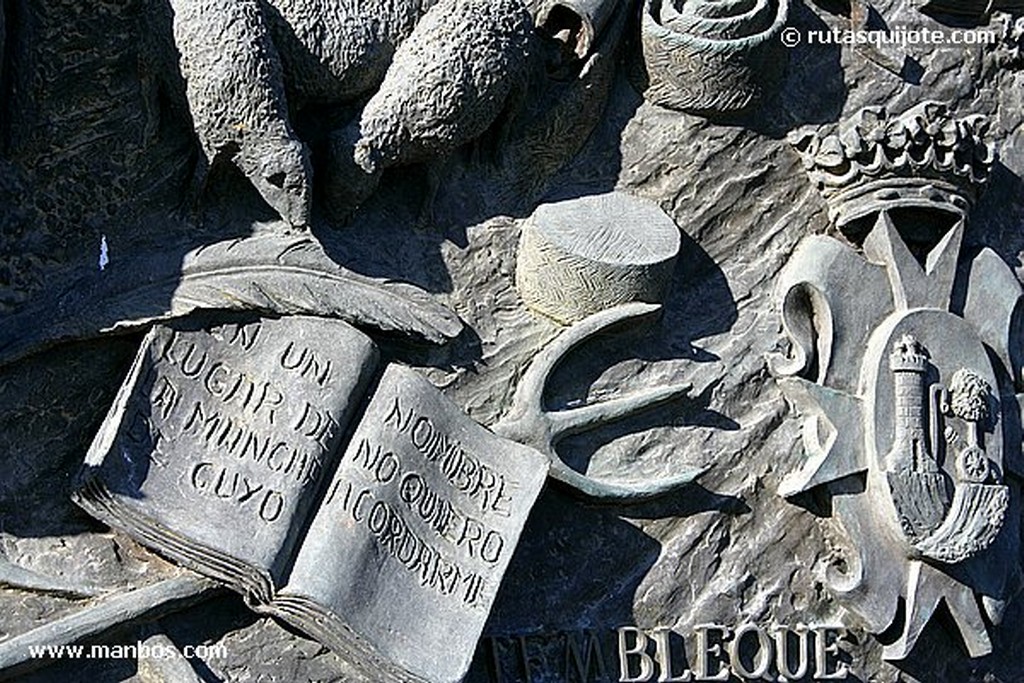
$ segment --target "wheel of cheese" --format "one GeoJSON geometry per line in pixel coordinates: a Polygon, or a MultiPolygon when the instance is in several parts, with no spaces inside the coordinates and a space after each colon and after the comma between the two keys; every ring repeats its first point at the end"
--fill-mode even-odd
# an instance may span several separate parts
{"type": "Polygon", "coordinates": [[[542,204],[525,223],[520,240],[516,274],[516,285],[521,297],[530,309],[567,325],[615,305],[636,301],[658,303],[662,301],[680,246],[679,228],[655,203],[620,192],[613,192],[542,204]]]}

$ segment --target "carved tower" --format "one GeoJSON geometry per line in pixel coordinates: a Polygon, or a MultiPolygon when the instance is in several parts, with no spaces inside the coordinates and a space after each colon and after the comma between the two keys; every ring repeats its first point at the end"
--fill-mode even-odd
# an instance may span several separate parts
{"type": "Polygon", "coordinates": [[[886,471],[894,472],[938,473],[939,468],[931,453],[926,432],[927,410],[925,399],[927,393],[925,379],[928,360],[923,348],[911,335],[904,335],[894,346],[890,359],[890,367],[894,376],[894,444],[885,459],[886,471]]]}
{"type": "Polygon", "coordinates": [[[912,336],[908,334],[902,336],[894,345],[889,359],[894,381],[894,433],[893,444],[883,461],[898,513],[901,526],[909,538],[916,539],[927,536],[941,524],[948,509],[950,500],[946,478],[940,469],[931,449],[927,435],[928,413],[926,373],[928,365],[928,351],[912,336]]]}

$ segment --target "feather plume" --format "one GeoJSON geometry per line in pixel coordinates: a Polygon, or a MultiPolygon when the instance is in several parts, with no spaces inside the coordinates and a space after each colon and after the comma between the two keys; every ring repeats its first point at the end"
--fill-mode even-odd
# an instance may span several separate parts
{"type": "Polygon", "coordinates": [[[63,340],[95,337],[105,333],[136,330],[154,322],[181,317],[200,309],[261,312],[280,315],[303,314],[342,319],[358,326],[406,336],[414,340],[440,344],[460,334],[463,325],[457,316],[421,289],[410,284],[367,277],[341,267],[329,258],[315,239],[307,236],[266,235],[219,242],[188,252],[178,263],[164,255],[149,262],[121,259],[102,272],[81,280],[58,296],[31,305],[0,322],[0,366],[63,340]]]}

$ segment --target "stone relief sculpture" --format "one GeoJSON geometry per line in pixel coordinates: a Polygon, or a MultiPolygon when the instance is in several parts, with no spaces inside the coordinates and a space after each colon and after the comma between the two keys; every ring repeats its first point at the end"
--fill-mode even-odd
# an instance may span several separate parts
{"type": "Polygon", "coordinates": [[[778,37],[788,18],[789,0],[774,2],[706,2],[702,0],[651,0],[642,4],[641,35],[644,59],[649,85],[644,95],[653,102],[675,109],[697,112],[727,112],[744,109],[773,89],[785,65],[785,52],[778,37]]]}
{"type": "Polygon", "coordinates": [[[1020,11],[1024,9],[1024,5],[1016,0],[995,0],[991,2],[950,2],[943,0],[928,0],[921,4],[923,10],[958,15],[967,15],[977,17],[988,16],[993,10],[1014,11],[1020,11]]]}
{"type": "Polygon", "coordinates": [[[1009,502],[1009,489],[1001,484],[1001,477],[991,471],[985,450],[981,446],[982,422],[988,422],[989,383],[974,372],[961,368],[952,376],[953,398],[951,403],[941,401],[951,395],[943,384],[926,385],[925,376],[929,369],[929,353],[912,336],[906,335],[895,343],[890,359],[890,368],[894,375],[894,444],[884,459],[888,484],[904,533],[917,552],[926,557],[952,565],[965,560],[990,546],[1001,530],[1009,502]],[[937,455],[946,440],[956,443],[961,438],[968,442],[955,456],[954,500],[950,500],[946,479],[939,468],[937,455]],[[966,421],[966,437],[943,425],[946,416],[966,421]],[[925,425],[930,425],[934,434],[925,434],[925,425]]]}
{"type": "Polygon", "coordinates": [[[524,226],[517,256],[516,283],[519,294],[530,308],[563,324],[575,322],[618,304],[639,301],[652,303],[662,301],[675,264],[680,242],[678,228],[657,206],[621,193],[612,193],[541,205],[524,226]]]}
{"type": "Polygon", "coordinates": [[[988,623],[998,624],[1019,578],[1019,552],[1018,484],[1021,437],[1017,393],[1021,376],[1013,318],[1022,290],[1005,264],[988,248],[965,260],[962,248],[966,219],[996,156],[985,135],[989,125],[983,116],[955,116],[938,103],[926,101],[897,116],[880,109],[863,109],[835,135],[794,135],[810,177],[828,201],[831,219],[842,232],[863,238],[863,254],[829,236],[806,237],[781,275],[777,298],[792,346],[791,361],[774,365],[784,392],[804,419],[803,440],[807,461],[786,479],[779,491],[790,498],[821,487],[831,492],[834,516],[850,544],[828,574],[829,588],[876,633],[898,629],[899,637],[883,649],[886,659],[906,659],[941,601],[946,603],[972,657],[992,651],[988,623]],[[953,291],[968,292],[959,305],[953,291]]]}
{"type": "Polygon", "coordinates": [[[500,433],[533,446],[551,459],[551,476],[586,498],[607,503],[644,500],[666,495],[694,480],[700,471],[685,471],[661,481],[626,484],[601,481],[572,469],[559,456],[554,446],[562,438],[626,418],[687,394],[691,385],[671,385],[555,413],[544,411],[544,390],[554,370],[569,351],[611,326],[658,311],[657,301],[663,300],[679,250],[679,231],[672,219],[652,204],[619,192],[541,205],[523,225],[516,262],[516,288],[527,307],[570,327],[534,357],[518,385],[507,417],[494,428],[500,433]]]}
{"type": "Polygon", "coordinates": [[[254,610],[274,615],[343,655],[367,678],[400,681],[457,681],[463,677],[526,516],[547,475],[541,454],[498,438],[463,415],[412,369],[389,366],[370,392],[379,354],[371,339],[341,322],[293,315],[281,319],[194,329],[195,325],[157,326],[146,337],[130,373],[87,456],[74,499],[89,513],[172,559],[241,593],[254,610]],[[373,394],[347,444],[348,427],[366,393],[373,394]],[[226,535],[208,524],[211,515],[241,533],[226,535]],[[353,609],[352,591],[361,593],[363,608],[353,609]],[[437,656],[447,644],[462,655],[437,656]],[[413,604],[420,619],[410,622],[408,609],[413,604]]]}
{"type": "Polygon", "coordinates": [[[945,106],[937,102],[923,102],[899,117],[890,116],[883,107],[864,108],[844,123],[839,135],[827,136],[796,133],[792,140],[802,156],[808,175],[828,203],[830,220],[841,230],[855,222],[878,213],[881,201],[888,208],[924,208],[964,218],[969,212],[995,161],[995,151],[984,139],[990,125],[984,116],[951,117],[945,106]]]}
{"type": "Polygon", "coordinates": [[[0,527],[0,677],[30,681],[277,680],[639,683],[654,680],[1016,680],[1020,619],[1021,352],[1015,259],[1024,253],[1019,50],[1014,2],[983,8],[889,1],[839,3],[583,0],[294,1],[158,0],[134,4],[7,0],[0,12],[0,527]],[[833,45],[782,46],[780,32],[869,28],[868,15],[894,26],[1007,26],[1002,42],[954,49],[879,51],[833,45]],[[61,648],[122,647],[75,660],[61,648]],[[225,650],[192,656],[197,643],[225,650]]]}
{"type": "Polygon", "coordinates": [[[220,3],[182,2],[173,5],[175,42],[182,55],[181,68],[186,84],[191,116],[207,167],[223,160],[236,165],[254,185],[266,201],[286,220],[295,225],[305,225],[309,218],[311,169],[308,151],[290,125],[281,64],[260,6],[257,2],[226,2],[220,3]]]}
{"type": "Polygon", "coordinates": [[[348,130],[336,132],[330,144],[328,194],[331,210],[343,214],[367,195],[373,179],[386,166],[417,161],[451,151],[483,133],[506,107],[506,99],[514,83],[523,79],[531,20],[520,0],[501,3],[458,2],[424,3],[410,2],[349,3],[316,5],[286,2],[266,8],[255,2],[198,3],[186,2],[175,5],[175,42],[181,52],[191,114],[208,165],[222,156],[241,169],[277,213],[295,226],[308,222],[312,193],[312,169],[308,149],[291,128],[288,97],[295,105],[348,103],[381,86],[348,130]],[[442,64],[461,73],[440,72],[430,80],[431,67],[442,64]],[[226,38],[234,52],[219,49],[226,38]],[[327,28],[319,23],[325,15],[331,23],[327,28]],[[332,38],[326,44],[319,38],[324,32],[332,38]],[[344,196],[360,187],[350,202],[344,196]]]}
{"type": "Polygon", "coordinates": [[[600,481],[569,467],[556,452],[556,444],[565,437],[602,426],[683,396],[693,388],[689,384],[661,386],[636,394],[561,411],[545,411],[543,404],[544,389],[552,373],[567,353],[590,337],[617,323],[647,315],[658,310],[659,306],[633,302],[598,312],[571,326],[537,355],[520,381],[507,416],[493,427],[497,433],[530,446],[549,456],[551,464],[550,476],[571,488],[574,493],[602,502],[619,502],[649,499],[664,495],[690,484],[701,472],[697,470],[680,472],[663,481],[647,481],[634,485],[600,481]]]}
{"type": "Polygon", "coordinates": [[[577,58],[584,59],[591,55],[596,43],[621,4],[615,0],[548,0],[541,5],[537,14],[537,24],[547,35],[561,39],[577,58]]]}
{"type": "Polygon", "coordinates": [[[685,395],[693,388],[689,385],[667,385],[634,395],[559,412],[545,412],[542,395],[550,376],[566,354],[592,336],[622,321],[645,316],[660,309],[656,302],[663,299],[679,249],[679,236],[677,226],[657,206],[619,192],[540,205],[523,228],[517,257],[516,286],[527,307],[570,327],[539,353],[524,374],[513,397],[510,412],[494,429],[550,456],[552,477],[585,497],[606,502],[649,499],[669,493],[692,482],[700,471],[686,471],[662,481],[630,485],[598,481],[571,468],[558,456],[555,446],[563,437],[593,429],[685,395]]]}
{"type": "Polygon", "coordinates": [[[310,237],[265,235],[210,244],[185,253],[180,264],[170,264],[158,254],[147,265],[150,280],[141,286],[134,279],[105,278],[92,287],[80,287],[56,294],[66,302],[66,315],[59,315],[43,328],[31,323],[54,303],[46,299],[8,317],[10,322],[0,333],[0,356],[7,363],[58,341],[137,327],[157,321],[183,316],[200,309],[271,312],[280,315],[306,313],[335,317],[438,344],[459,334],[463,324],[448,310],[434,302],[421,289],[403,282],[383,283],[342,268],[325,254],[321,245],[310,237]],[[173,291],[165,301],[158,294],[169,289],[173,291]]]}
{"type": "MultiPolygon", "coordinates": [[[[447,157],[458,148],[480,136],[498,120],[503,111],[509,117],[525,86],[529,39],[534,25],[521,0],[486,2],[467,0],[440,0],[419,22],[407,41],[399,47],[379,89],[362,110],[359,119],[331,138],[331,158],[327,193],[333,213],[343,214],[360,203],[372,190],[374,181],[384,168],[447,157]]],[[[428,192],[428,204],[434,193],[428,192]]]]}
{"type": "MultiPolygon", "coordinates": [[[[527,55],[541,51],[533,36],[534,20],[521,0],[501,3],[446,2],[383,2],[366,6],[352,3],[221,3],[184,3],[174,7],[174,32],[191,115],[205,161],[196,168],[195,192],[201,197],[212,166],[220,160],[236,166],[287,223],[298,227],[308,224],[312,202],[314,165],[322,178],[325,211],[343,220],[373,192],[384,168],[432,161],[424,207],[428,211],[444,159],[494,126],[497,136],[509,136],[515,117],[523,114],[522,97],[528,78],[527,55]],[[295,129],[294,117],[324,119],[308,126],[312,140],[295,129]],[[352,111],[349,121],[332,126],[331,121],[352,111]],[[219,49],[224,36],[231,38],[232,51],[219,49]],[[319,162],[311,156],[311,145],[321,149],[319,162]],[[428,77],[440,63],[447,66],[432,79],[428,77]]],[[[608,50],[597,44],[617,9],[617,3],[605,0],[584,7],[556,4],[539,8],[542,26],[566,15],[579,30],[552,36],[557,43],[573,42],[568,48],[579,61],[608,50]]]]}

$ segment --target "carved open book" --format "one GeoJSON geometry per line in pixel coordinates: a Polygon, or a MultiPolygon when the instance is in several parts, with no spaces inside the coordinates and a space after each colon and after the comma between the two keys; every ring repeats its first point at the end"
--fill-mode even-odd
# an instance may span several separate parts
{"type": "Polygon", "coordinates": [[[464,675],[516,542],[547,473],[547,459],[536,451],[497,436],[475,422],[413,370],[389,364],[377,380],[378,352],[369,337],[338,321],[298,316],[205,328],[180,324],[152,328],[89,452],[75,498],[92,515],[192,569],[217,578],[243,594],[254,609],[274,614],[338,652],[375,681],[457,681],[464,675]]]}

